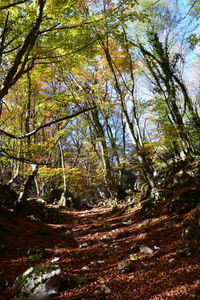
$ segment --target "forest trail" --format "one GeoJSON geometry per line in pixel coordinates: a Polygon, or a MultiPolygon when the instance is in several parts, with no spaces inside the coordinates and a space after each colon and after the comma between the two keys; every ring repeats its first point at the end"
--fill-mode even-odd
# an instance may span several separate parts
{"type": "MultiPolygon", "coordinates": [[[[60,300],[97,299],[129,300],[134,299],[142,300],[173,299],[200,299],[200,276],[199,272],[200,252],[200,246],[196,244],[196,254],[191,257],[181,257],[176,254],[176,249],[187,242],[181,237],[182,229],[182,218],[178,216],[165,216],[144,220],[138,214],[138,207],[128,212],[121,208],[106,207],[80,211],[62,209],[62,224],[57,225],[32,222],[28,219],[20,217],[11,222],[7,218],[1,226],[5,227],[9,234],[6,241],[7,249],[5,255],[0,257],[0,276],[1,282],[7,282],[8,287],[1,290],[1,300],[11,299],[12,287],[8,285],[21,273],[31,266],[38,264],[59,264],[69,281],[69,288],[58,296],[51,298],[60,300]],[[36,246],[45,249],[46,257],[36,262],[31,261],[27,257],[27,249],[36,246]]],[[[188,218],[194,211],[184,215],[188,218]]],[[[199,210],[198,206],[195,211],[199,210]]]]}

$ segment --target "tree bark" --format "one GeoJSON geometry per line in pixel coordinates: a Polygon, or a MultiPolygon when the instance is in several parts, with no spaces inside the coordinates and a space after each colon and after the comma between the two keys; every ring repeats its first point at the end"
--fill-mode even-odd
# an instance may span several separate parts
{"type": "Polygon", "coordinates": [[[21,205],[25,203],[27,199],[28,193],[31,187],[33,182],[34,182],[35,176],[37,175],[38,169],[38,165],[34,164],[31,165],[32,170],[31,172],[25,181],[19,196],[18,199],[17,204],[20,204],[21,205]]]}

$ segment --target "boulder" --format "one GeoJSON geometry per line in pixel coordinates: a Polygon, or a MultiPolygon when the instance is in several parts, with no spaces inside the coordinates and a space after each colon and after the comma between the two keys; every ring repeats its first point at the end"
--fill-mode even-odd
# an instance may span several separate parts
{"type": "Polygon", "coordinates": [[[43,300],[48,299],[53,296],[57,295],[61,289],[64,282],[63,273],[59,266],[60,265],[40,265],[29,268],[21,276],[17,277],[14,283],[14,288],[16,292],[16,296],[11,300],[20,300],[24,299],[33,300],[43,300]]]}
{"type": "Polygon", "coordinates": [[[20,206],[15,207],[15,211],[19,214],[25,215],[29,217],[33,222],[38,222],[42,221],[42,222],[58,224],[61,222],[61,214],[58,208],[52,207],[50,207],[44,203],[40,201],[38,203],[37,199],[33,198],[29,198],[27,201],[20,206]]]}

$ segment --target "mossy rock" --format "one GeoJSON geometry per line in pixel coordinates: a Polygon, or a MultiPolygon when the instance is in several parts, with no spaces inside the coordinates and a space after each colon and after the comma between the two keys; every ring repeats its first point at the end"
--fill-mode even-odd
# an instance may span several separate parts
{"type": "Polygon", "coordinates": [[[35,261],[39,261],[46,257],[46,253],[45,253],[44,249],[40,248],[36,246],[32,248],[29,248],[27,251],[27,256],[30,260],[35,261]]]}
{"type": "Polygon", "coordinates": [[[33,222],[41,222],[57,224],[61,223],[61,214],[58,208],[49,207],[43,203],[35,201],[37,200],[35,199],[31,199],[25,202],[18,213],[29,216],[29,218],[31,218],[33,222]]]}
{"type": "Polygon", "coordinates": [[[63,273],[58,265],[52,265],[46,264],[48,265],[40,265],[29,268],[28,270],[16,278],[13,286],[16,296],[12,300],[30,299],[32,300],[37,299],[44,300],[48,299],[53,296],[57,295],[62,286],[64,281],[63,277],[63,273]]]}

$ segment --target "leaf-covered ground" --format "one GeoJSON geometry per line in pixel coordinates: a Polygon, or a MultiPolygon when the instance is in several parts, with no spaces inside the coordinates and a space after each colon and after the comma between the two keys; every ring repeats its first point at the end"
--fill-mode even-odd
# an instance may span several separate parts
{"type": "Polygon", "coordinates": [[[1,217],[0,228],[5,237],[5,248],[0,255],[0,280],[1,284],[0,299],[4,300],[12,298],[12,284],[15,278],[29,267],[38,264],[59,264],[64,271],[65,275],[69,279],[68,288],[52,299],[111,299],[115,300],[146,299],[150,300],[167,299],[200,299],[200,242],[190,241],[195,250],[194,257],[182,257],[176,254],[177,248],[188,242],[182,236],[184,219],[191,219],[200,208],[200,205],[194,210],[182,216],[174,215],[170,216],[164,215],[157,218],[152,218],[144,221],[142,217],[138,215],[138,208],[134,208],[129,212],[108,207],[82,211],[68,210],[62,210],[63,220],[59,225],[34,222],[25,217],[1,217]],[[27,257],[27,249],[38,246],[44,249],[46,256],[38,262],[32,261],[27,257]],[[128,273],[122,273],[119,267],[120,262],[130,262],[128,273]],[[140,251],[140,246],[146,246],[153,250],[153,254],[147,254],[140,251]]]}

